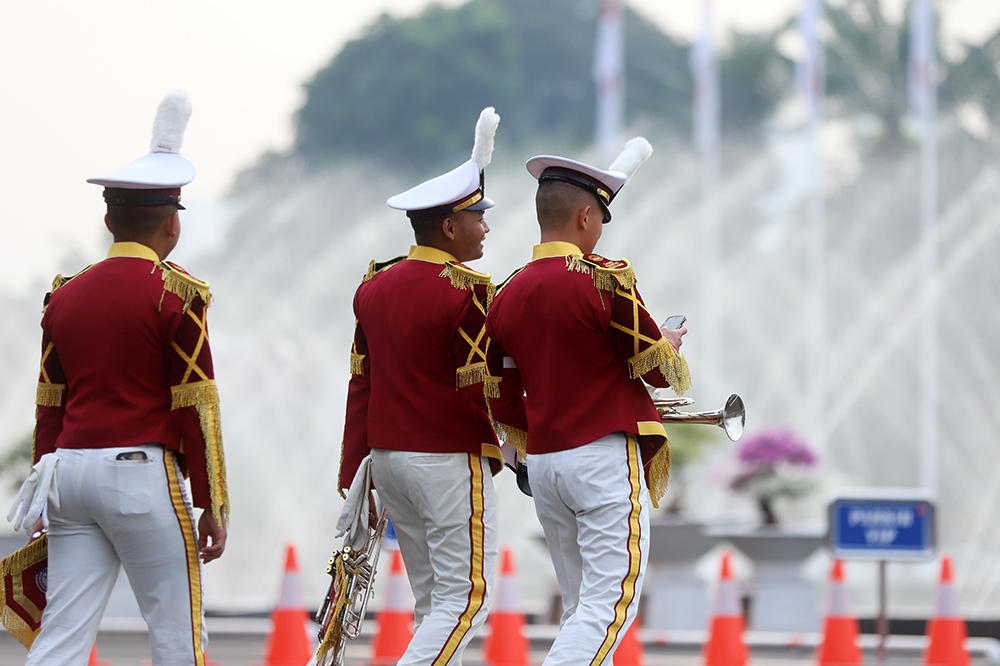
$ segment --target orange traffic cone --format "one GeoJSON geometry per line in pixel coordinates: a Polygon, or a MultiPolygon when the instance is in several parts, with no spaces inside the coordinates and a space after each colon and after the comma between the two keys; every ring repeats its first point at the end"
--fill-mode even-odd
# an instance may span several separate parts
{"type": "Polygon", "coordinates": [[[501,552],[501,569],[494,604],[488,618],[490,630],[483,643],[484,661],[491,666],[530,666],[529,645],[524,633],[525,619],[520,607],[517,591],[513,552],[509,547],[504,547],[501,552]]]}
{"type": "Polygon", "coordinates": [[[744,620],[740,606],[737,585],[733,578],[729,551],[723,551],[720,576],[709,631],[709,638],[703,649],[704,662],[705,666],[744,666],[747,662],[747,648],[743,638],[744,620]]]}
{"type": "Polygon", "coordinates": [[[967,635],[966,623],[959,613],[957,599],[953,584],[952,562],[950,556],[945,555],[942,559],[941,577],[937,593],[934,616],[929,620],[927,631],[929,642],[923,660],[924,665],[961,666],[970,666],[970,656],[964,645],[967,635]]]}
{"type": "Polygon", "coordinates": [[[96,640],[90,654],[88,662],[88,666],[112,666],[111,662],[106,660],[102,660],[98,658],[98,653],[96,644],[96,640]]]}
{"type": "Polygon", "coordinates": [[[644,660],[644,647],[639,635],[640,629],[640,618],[637,616],[619,643],[613,655],[613,666],[643,666],[644,660]]]}
{"type": "Polygon", "coordinates": [[[264,665],[269,666],[304,666],[312,656],[314,648],[309,638],[307,628],[309,617],[305,607],[301,586],[299,567],[294,546],[290,543],[287,547],[285,569],[279,598],[272,614],[272,630],[267,640],[264,665]]]}
{"type": "Polygon", "coordinates": [[[859,624],[856,618],[850,612],[847,586],[845,582],[843,562],[839,559],[834,561],[829,587],[828,614],[824,622],[823,639],[817,650],[817,663],[821,666],[841,666],[858,665],[862,663],[862,652],[858,644],[859,624]]]}
{"type": "Polygon", "coordinates": [[[371,665],[376,666],[395,664],[404,653],[413,635],[413,614],[407,593],[409,586],[405,573],[402,557],[398,550],[393,550],[391,567],[383,605],[376,615],[377,632],[372,642],[372,654],[371,665]]]}

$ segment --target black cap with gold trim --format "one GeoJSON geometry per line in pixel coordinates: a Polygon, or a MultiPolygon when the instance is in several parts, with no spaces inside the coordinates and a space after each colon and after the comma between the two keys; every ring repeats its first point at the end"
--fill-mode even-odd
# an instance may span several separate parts
{"type": "Polygon", "coordinates": [[[572,183],[594,194],[605,215],[605,223],[611,220],[610,204],[624,185],[639,167],[652,153],[652,148],[646,139],[638,136],[629,141],[625,148],[607,171],[571,159],[549,155],[541,155],[530,158],[526,164],[527,171],[540,182],[554,180],[572,183]]]}
{"type": "Polygon", "coordinates": [[[500,118],[491,106],[482,111],[476,126],[475,142],[471,158],[457,168],[388,199],[387,204],[392,208],[406,211],[408,217],[414,220],[433,218],[465,210],[478,211],[493,207],[494,202],[485,196],[485,167],[490,163],[494,145],[494,137],[500,118]]]}

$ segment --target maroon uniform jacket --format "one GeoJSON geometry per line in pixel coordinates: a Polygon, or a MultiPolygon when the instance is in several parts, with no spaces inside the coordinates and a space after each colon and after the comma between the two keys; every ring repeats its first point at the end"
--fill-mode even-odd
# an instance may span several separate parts
{"type": "Polygon", "coordinates": [[[657,501],[665,486],[670,457],[663,425],[642,380],[659,387],[671,386],[681,395],[691,384],[685,359],[663,336],[635,288],[635,277],[628,260],[612,261],[596,255],[584,255],[571,243],[555,242],[535,246],[533,260],[503,284],[490,309],[487,326],[490,343],[490,377],[501,377],[501,399],[491,403],[498,429],[517,445],[520,437],[528,454],[546,453],[578,447],[616,431],[637,434],[649,478],[651,496],[657,501]],[[515,402],[522,387],[526,395],[524,406],[526,422],[521,419],[515,402]],[[513,360],[503,370],[503,356],[513,360]],[[526,433],[519,432],[525,423],[526,433]]]}
{"type": "Polygon", "coordinates": [[[206,311],[211,298],[207,283],[197,280],[172,263],[161,262],[153,250],[139,243],[114,243],[106,259],[67,279],[57,275],[42,321],[42,357],[37,400],[33,462],[58,448],[111,448],[157,443],[182,454],[186,472],[190,477],[194,505],[211,510],[222,525],[229,510],[218,401],[207,329],[206,311]]]}
{"type": "Polygon", "coordinates": [[[494,291],[489,275],[477,273],[459,264],[450,254],[427,246],[413,246],[409,254],[381,265],[373,262],[354,298],[356,323],[339,482],[341,488],[349,487],[360,463],[372,448],[425,452],[474,453],[500,462],[500,451],[486,411],[483,384],[486,363],[485,316],[494,291]]]}

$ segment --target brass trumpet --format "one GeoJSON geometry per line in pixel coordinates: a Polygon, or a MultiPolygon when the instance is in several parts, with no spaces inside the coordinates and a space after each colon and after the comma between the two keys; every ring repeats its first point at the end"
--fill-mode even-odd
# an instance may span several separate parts
{"type": "Polygon", "coordinates": [[[383,507],[376,528],[369,528],[368,538],[360,550],[354,550],[348,545],[332,553],[326,572],[333,577],[324,602],[317,617],[320,627],[318,634],[319,645],[313,662],[319,666],[341,666],[344,662],[345,641],[354,639],[360,634],[367,604],[372,592],[378,559],[387,523],[387,514],[383,507]]]}
{"type": "Polygon", "coordinates": [[[693,399],[689,398],[664,399],[654,400],[654,404],[663,422],[670,423],[709,424],[716,425],[723,429],[730,440],[737,441],[742,437],[745,421],[745,410],[743,401],[738,394],[731,394],[722,409],[703,412],[681,412],[676,409],[693,403],[693,399]]]}

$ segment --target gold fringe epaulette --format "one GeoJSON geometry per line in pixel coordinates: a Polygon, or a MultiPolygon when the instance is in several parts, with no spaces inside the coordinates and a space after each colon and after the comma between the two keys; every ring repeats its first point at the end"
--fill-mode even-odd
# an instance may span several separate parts
{"type": "Polygon", "coordinates": [[[62,407],[62,398],[66,388],[65,384],[44,383],[39,382],[36,392],[36,405],[46,407],[62,407]]]}
{"type": "Polygon", "coordinates": [[[636,283],[636,278],[630,261],[626,259],[616,260],[610,260],[595,254],[581,255],[572,254],[566,257],[567,270],[591,275],[595,286],[600,290],[614,292],[619,286],[624,289],[632,289],[636,283]]]}
{"type": "MultiPolygon", "coordinates": [[[[22,606],[29,601],[26,597],[17,598],[21,589],[21,575],[24,570],[47,559],[47,536],[46,534],[0,560],[0,581],[10,575],[14,583],[12,591],[15,599],[8,599],[6,585],[0,585],[0,621],[5,629],[26,648],[30,649],[38,632],[38,628],[33,629],[8,603],[12,601],[22,606]]],[[[41,619],[42,609],[37,609],[37,618],[32,617],[38,624],[41,619]]],[[[25,607],[33,617],[35,612],[25,607]]]]}
{"type": "Polygon", "coordinates": [[[688,364],[684,356],[671,345],[664,337],[651,346],[629,360],[630,378],[637,378],[658,367],[664,378],[678,396],[683,395],[691,387],[691,379],[688,364]]]}
{"type": "Polygon", "coordinates": [[[57,290],[72,280],[90,269],[95,264],[92,264],[87,266],[77,273],[67,277],[61,274],[57,274],[53,279],[50,292],[45,296],[43,306],[43,314],[47,307],[52,294],[57,290]]]}
{"type": "Polygon", "coordinates": [[[211,512],[220,525],[226,525],[230,515],[230,503],[227,484],[221,426],[219,393],[214,380],[205,380],[171,387],[172,399],[171,410],[194,406],[199,414],[200,425],[205,444],[205,458],[212,505],[211,512]]]}
{"type": "Polygon", "coordinates": [[[84,273],[95,265],[91,264],[71,276],[66,277],[61,274],[57,274],[53,280],[51,288],[51,292],[54,292],[73,279],[84,273]]]}
{"type": "Polygon", "coordinates": [[[449,261],[446,264],[439,277],[448,277],[454,289],[463,290],[471,290],[478,285],[485,285],[487,288],[487,301],[486,305],[489,306],[496,292],[496,288],[491,281],[491,275],[477,272],[461,264],[449,261]]]}
{"type": "Polygon", "coordinates": [[[375,260],[371,260],[369,264],[368,270],[362,280],[362,283],[369,281],[378,273],[399,263],[406,259],[407,255],[402,255],[383,262],[376,262],[375,260]]]}
{"type": "Polygon", "coordinates": [[[200,297],[208,307],[212,301],[209,283],[197,279],[172,262],[163,261],[158,264],[161,269],[165,292],[170,292],[182,299],[184,303],[182,312],[186,312],[196,298],[200,297]]]}
{"type": "Polygon", "coordinates": [[[670,447],[669,440],[665,440],[662,445],[649,463],[648,474],[648,490],[653,508],[659,508],[659,501],[665,495],[668,485],[671,462],[670,447]]]}

